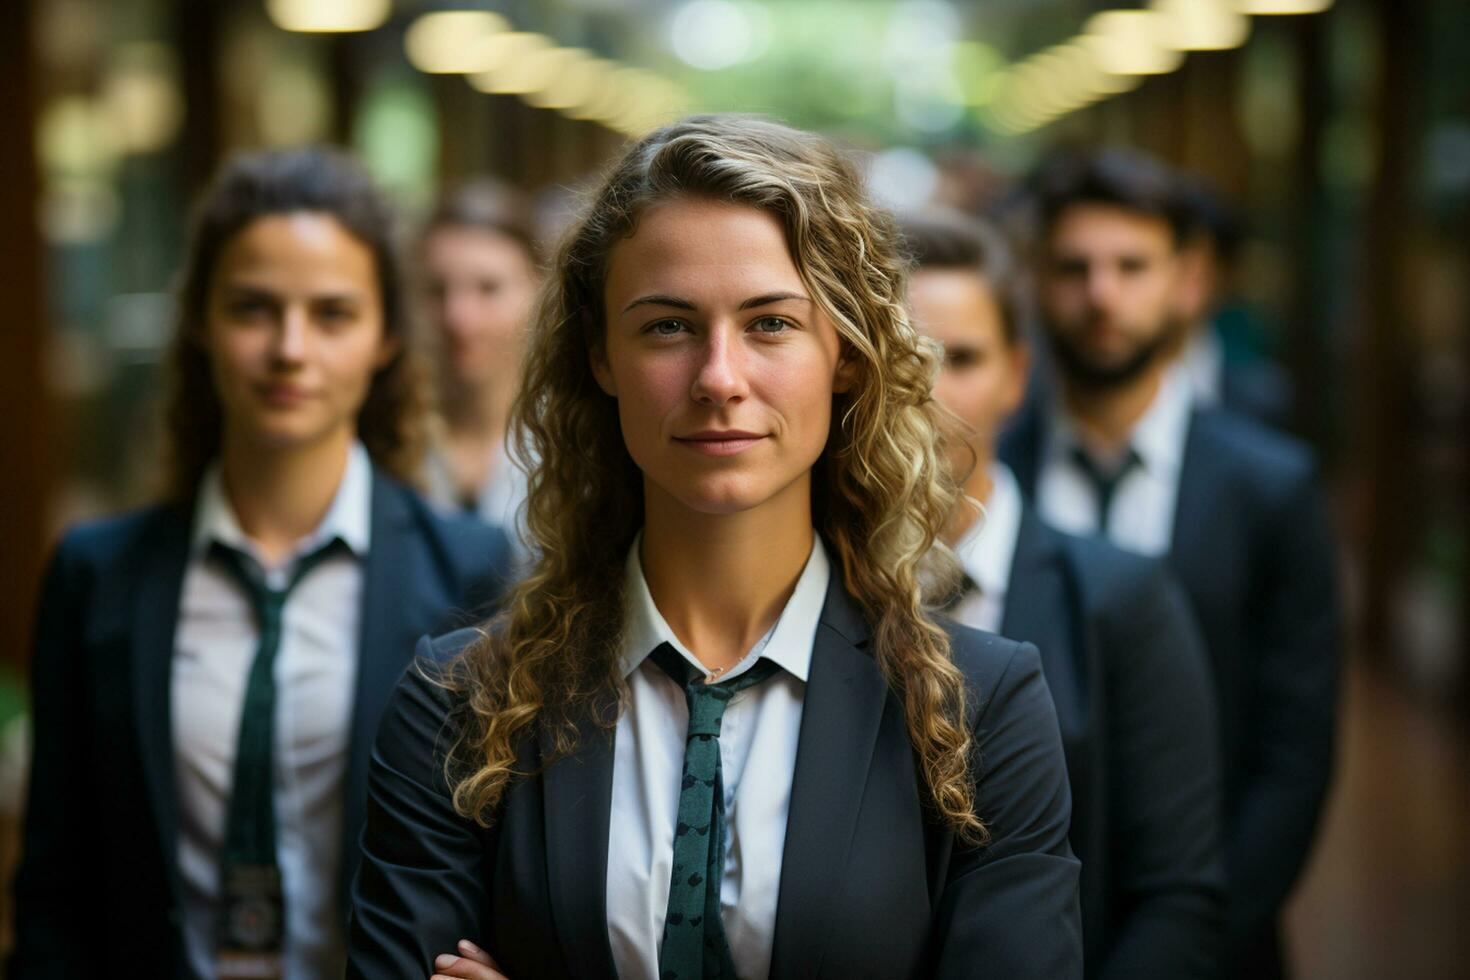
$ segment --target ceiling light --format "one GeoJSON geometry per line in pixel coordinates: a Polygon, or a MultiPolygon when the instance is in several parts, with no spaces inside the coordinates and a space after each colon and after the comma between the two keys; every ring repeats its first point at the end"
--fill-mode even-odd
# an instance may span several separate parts
{"type": "Polygon", "coordinates": [[[1164,42],[1177,50],[1223,50],[1239,47],[1249,37],[1251,20],[1235,9],[1229,0],[1153,0],[1151,7],[1164,22],[1164,42]]]}
{"type": "Polygon", "coordinates": [[[527,32],[507,32],[488,39],[482,52],[487,61],[487,68],[469,76],[470,83],[481,92],[497,94],[519,93],[530,90],[521,84],[526,62],[534,60],[536,56],[553,48],[552,41],[543,35],[527,32]]]}
{"type": "Polygon", "coordinates": [[[285,30],[300,32],[355,32],[372,30],[382,25],[390,13],[390,0],[266,0],[266,9],[269,17],[277,26],[285,30]]]}
{"type": "Polygon", "coordinates": [[[1167,73],[1177,69],[1182,61],[1182,54],[1168,46],[1164,36],[1166,27],[1165,20],[1152,10],[1110,10],[1094,15],[1086,24],[1084,41],[1092,47],[1100,67],[1110,73],[1120,75],[1142,75],[1167,73]]]}
{"type": "Polygon", "coordinates": [[[1258,15],[1287,15],[1320,13],[1331,7],[1333,0],[1233,0],[1235,8],[1243,14],[1258,15]]]}
{"type": "Polygon", "coordinates": [[[510,25],[503,17],[487,11],[473,10],[451,10],[427,13],[416,19],[405,32],[404,45],[408,59],[418,70],[428,73],[475,73],[493,67],[493,39],[509,30],[510,25]]]}

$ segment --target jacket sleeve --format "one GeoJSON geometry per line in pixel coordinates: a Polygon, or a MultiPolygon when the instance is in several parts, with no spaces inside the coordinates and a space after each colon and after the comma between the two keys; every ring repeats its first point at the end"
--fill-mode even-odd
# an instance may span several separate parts
{"type": "Polygon", "coordinates": [[[1252,610],[1259,610],[1254,642],[1259,663],[1244,725],[1251,741],[1243,758],[1240,797],[1230,818],[1227,854],[1231,891],[1226,930],[1232,948],[1243,948],[1269,928],[1304,865],[1328,788],[1333,758],[1339,663],[1338,610],[1333,544],[1325,507],[1312,473],[1304,469],[1300,479],[1268,516],[1256,555],[1259,589],[1252,597],[1252,610]]]}
{"type": "Polygon", "coordinates": [[[351,891],[347,977],[392,980],[429,977],[435,955],[454,952],[460,939],[482,942],[489,919],[488,883],[494,834],[455,812],[443,764],[450,704],[448,693],[424,674],[434,659],[429,640],[420,640],[415,659],[397,685],[380,724],[369,767],[361,863],[351,891]]]}
{"type": "Polygon", "coordinates": [[[85,774],[93,770],[86,732],[76,721],[76,706],[86,700],[82,616],[89,576],[74,539],[68,536],[57,549],[44,576],[36,622],[31,670],[31,703],[33,746],[20,864],[14,881],[16,942],[6,975],[13,979],[83,977],[91,973],[85,943],[77,942],[77,888],[84,888],[90,875],[83,843],[94,836],[88,825],[96,811],[85,802],[85,774]]]}
{"type": "Polygon", "coordinates": [[[1217,975],[1224,914],[1223,815],[1215,702],[1203,643],[1181,588],[1162,567],[1156,564],[1125,600],[1111,609],[1103,630],[1109,821],[1108,845],[1113,858],[1112,935],[1098,965],[1101,980],[1143,977],[1205,978],[1217,975]]]}
{"type": "Polygon", "coordinates": [[[981,974],[1015,980],[1064,980],[1083,976],[1083,959],[1078,892],[1080,866],[1068,844],[1071,802],[1059,727],[1036,647],[1024,644],[1014,647],[1008,664],[984,699],[974,730],[976,803],[990,838],[981,846],[957,846],[936,911],[936,978],[970,978],[981,974]]]}

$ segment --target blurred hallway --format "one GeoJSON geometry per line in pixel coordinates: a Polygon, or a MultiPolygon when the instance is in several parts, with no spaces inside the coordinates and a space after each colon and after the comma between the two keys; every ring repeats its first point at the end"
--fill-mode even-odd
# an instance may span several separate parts
{"type": "Polygon", "coordinates": [[[1355,660],[1347,673],[1336,785],[1322,836],[1310,868],[1289,911],[1294,956],[1301,980],[1365,980],[1392,977],[1398,980],[1433,980],[1470,976],[1470,783],[1470,736],[1447,714],[1436,714],[1406,696],[1377,671],[1355,660]]]}

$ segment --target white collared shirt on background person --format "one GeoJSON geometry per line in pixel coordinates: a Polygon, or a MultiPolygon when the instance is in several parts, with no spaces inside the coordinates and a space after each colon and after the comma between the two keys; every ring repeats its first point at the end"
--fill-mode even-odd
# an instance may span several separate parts
{"type": "Polygon", "coordinates": [[[215,541],[250,555],[265,571],[268,585],[284,588],[297,560],[337,537],[348,546],[313,569],[291,593],[284,607],[281,642],[275,663],[276,697],[274,744],[277,853],[285,899],[285,975],[290,979],[340,975],[345,965],[344,911],[338,899],[342,846],[342,800],[356,677],[364,558],[370,546],[373,467],[364,446],[353,443],[339,488],[321,524],[282,563],[267,569],[239,525],[215,465],[204,475],[196,507],[190,553],[182,588],[171,678],[172,731],[180,814],[178,858],[183,898],[183,930],[187,960],[199,976],[214,977],[220,862],[247,676],[258,646],[258,625],[249,594],[208,550],[215,541]]]}
{"type": "Polygon", "coordinates": [[[949,616],[961,624],[992,632],[999,632],[1004,615],[1005,603],[1020,527],[1023,506],[1020,488],[1012,470],[996,460],[989,467],[991,488],[983,513],[953,548],[966,575],[975,585],[949,611],[949,616]]]}
{"type": "Polygon", "coordinates": [[[1179,357],[1178,366],[1187,379],[1196,404],[1203,406],[1217,405],[1221,402],[1225,359],[1223,344],[1211,323],[1205,323],[1194,328],[1179,357]]]}
{"type": "Polygon", "coordinates": [[[450,466],[441,446],[432,447],[425,460],[426,495],[434,506],[444,513],[471,513],[487,524],[501,528],[510,540],[518,561],[524,562],[529,555],[522,510],[527,494],[528,475],[513,459],[503,441],[496,449],[495,457],[474,497],[473,508],[468,507],[457,490],[450,466]]]}
{"type": "MultiPolygon", "coordinates": [[[[1166,370],[1155,398],[1133,428],[1129,444],[1140,460],[1120,481],[1112,500],[1107,538],[1118,547],[1154,557],[1169,552],[1181,470],[1194,402],[1188,381],[1176,365],[1166,370]]],[[[1102,524],[1095,488],[1072,455],[1074,448],[1085,445],[1059,401],[1050,412],[1036,492],[1038,511],[1043,520],[1061,530],[1080,535],[1097,535],[1102,524]]]]}
{"type": "MultiPolygon", "coordinates": [[[[792,594],[773,628],[721,680],[738,677],[764,656],[782,668],[774,676],[733,696],[723,716],[720,743],[727,835],[721,893],[722,918],[734,963],[741,977],[765,977],[769,971],[787,821],[803,705],[813,646],[831,575],[830,559],[815,534],[813,549],[792,594]]],[[[704,675],[710,674],[674,635],[649,593],[639,558],[640,537],[634,541],[626,565],[626,625],[622,662],[630,696],[616,726],[606,888],[609,940],[621,980],[655,980],[669,893],[674,838],[689,712],[683,691],[647,656],[665,641],[704,675]]]]}

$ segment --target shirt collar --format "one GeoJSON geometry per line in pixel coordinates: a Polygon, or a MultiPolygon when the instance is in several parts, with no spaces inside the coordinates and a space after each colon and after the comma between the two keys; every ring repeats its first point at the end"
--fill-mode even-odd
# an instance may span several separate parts
{"type": "Polygon", "coordinates": [[[1021,523],[1022,501],[1019,485],[1009,467],[997,461],[992,463],[988,470],[992,486],[981,516],[953,548],[966,574],[979,587],[981,594],[1000,599],[1006,594],[1021,523]]]}
{"type": "Polygon", "coordinates": [[[1180,367],[1196,400],[1202,404],[1216,404],[1219,400],[1224,358],[1223,344],[1210,323],[1196,325],[1179,358],[1180,367]]]}
{"type": "MultiPolygon", "coordinates": [[[[760,657],[766,657],[804,683],[808,678],[816,629],[824,606],[831,575],[830,561],[819,536],[814,534],[812,551],[791,596],[772,629],[738,664],[721,677],[727,679],[742,673],[760,657]]],[[[643,574],[640,555],[641,531],[633,541],[625,566],[625,624],[622,663],[623,676],[629,676],[661,643],[667,643],[705,675],[710,673],[679,640],[655,605],[643,574]]]]}
{"type": "MultiPolygon", "coordinates": [[[[1158,474],[1177,472],[1182,466],[1188,428],[1194,401],[1188,378],[1177,363],[1165,369],[1157,393],[1147,409],[1135,424],[1128,442],[1146,471],[1158,474]]],[[[1053,457],[1068,458],[1072,448],[1086,445],[1067,411],[1058,390],[1052,410],[1048,415],[1048,453],[1053,457]]]]}
{"type": "MultiPolygon", "coordinates": [[[[359,559],[367,555],[371,537],[371,499],[373,475],[372,462],[364,446],[355,440],[349,450],[347,465],[333,500],[319,525],[292,549],[292,558],[307,554],[334,538],[340,538],[359,559]]],[[[241,527],[223,486],[219,462],[215,461],[208,467],[201,481],[191,537],[191,552],[199,555],[215,542],[255,555],[253,544],[241,527]]]]}

